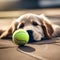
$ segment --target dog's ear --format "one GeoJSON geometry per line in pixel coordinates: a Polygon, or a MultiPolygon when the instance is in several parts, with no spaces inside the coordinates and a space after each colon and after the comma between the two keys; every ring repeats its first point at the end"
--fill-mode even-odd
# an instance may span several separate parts
{"type": "Polygon", "coordinates": [[[19,22],[18,23],[15,19],[15,21],[13,21],[9,27],[0,35],[0,38],[3,38],[7,36],[12,35],[12,34],[17,28],[17,26],[19,22]]]}
{"type": "Polygon", "coordinates": [[[42,23],[45,36],[48,38],[51,38],[54,31],[52,24],[48,19],[49,18],[45,17],[46,16],[42,14],[41,16],[40,14],[40,22],[42,23]]]}
{"type": "Polygon", "coordinates": [[[5,30],[4,29],[0,29],[0,36],[5,30]]]}
{"type": "Polygon", "coordinates": [[[19,23],[19,21],[18,23],[16,19],[15,22],[14,20],[10,26],[9,31],[13,32],[12,33],[16,30],[19,23]]]}

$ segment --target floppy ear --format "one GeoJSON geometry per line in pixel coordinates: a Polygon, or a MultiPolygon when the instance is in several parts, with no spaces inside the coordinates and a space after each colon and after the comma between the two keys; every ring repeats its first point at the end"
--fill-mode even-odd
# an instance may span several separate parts
{"type": "Polygon", "coordinates": [[[17,28],[18,23],[15,19],[15,21],[13,21],[9,27],[8,26],[7,30],[3,31],[2,29],[1,32],[2,33],[0,37],[1,38],[3,38],[9,35],[13,35],[12,34],[17,28]]]}
{"type": "Polygon", "coordinates": [[[0,36],[5,30],[4,29],[0,29],[0,36]]]}
{"type": "Polygon", "coordinates": [[[40,15],[40,19],[41,21],[40,22],[42,23],[45,36],[48,38],[51,38],[54,31],[52,24],[48,19],[49,18],[45,17],[42,13],[42,15],[40,15]]]}

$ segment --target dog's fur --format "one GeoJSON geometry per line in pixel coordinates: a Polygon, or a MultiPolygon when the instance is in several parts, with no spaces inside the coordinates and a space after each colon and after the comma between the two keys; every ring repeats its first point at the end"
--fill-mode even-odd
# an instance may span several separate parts
{"type": "MultiPolygon", "coordinates": [[[[39,15],[28,13],[29,14],[25,14],[21,16],[17,19],[11,23],[11,24],[7,30],[2,30],[1,28],[0,33],[0,38],[3,38],[13,34],[14,31],[18,29],[23,29],[27,31],[29,31],[33,34],[29,34],[33,36],[34,40],[38,41],[41,40],[41,39],[47,37],[45,38],[50,38],[58,36],[60,36],[60,26],[54,24],[50,22],[48,18],[46,18],[43,14],[39,15]]],[[[31,37],[30,36],[30,38],[31,38],[31,37]]]]}

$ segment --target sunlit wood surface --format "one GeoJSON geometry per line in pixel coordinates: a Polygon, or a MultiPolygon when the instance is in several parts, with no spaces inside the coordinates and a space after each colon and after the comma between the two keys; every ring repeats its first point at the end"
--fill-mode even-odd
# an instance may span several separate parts
{"type": "Polygon", "coordinates": [[[14,18],[26,13],[30,13],[39,14],[44,14],[48,16],[60,16],[60,8],[56,8],[52,9],[34,9],[28,10],[24,10],[12,11],[0,11],[0,17],[13,17],[14,18]]]}

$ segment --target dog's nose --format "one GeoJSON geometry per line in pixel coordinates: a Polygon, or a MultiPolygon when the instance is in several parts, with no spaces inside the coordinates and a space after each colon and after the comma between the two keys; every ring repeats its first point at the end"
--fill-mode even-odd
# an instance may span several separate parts
{"type": "Polygon", "coordinates": [[[33,31],[31,30],[27,30],[28,33],[30,38],[29,37],[29,42],[34,42],[35,41],[33,37],[33,31]]]}

